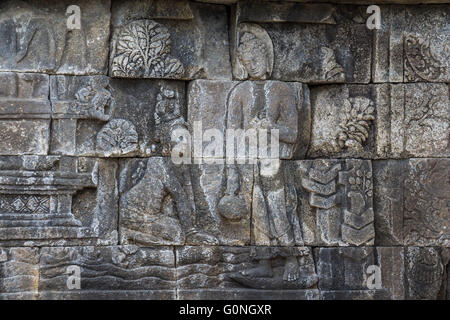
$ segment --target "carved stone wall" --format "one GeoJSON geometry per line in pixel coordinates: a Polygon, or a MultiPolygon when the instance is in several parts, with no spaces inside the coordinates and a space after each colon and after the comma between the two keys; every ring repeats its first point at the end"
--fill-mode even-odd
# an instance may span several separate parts
{"type": "Polygon", "coordinates": [[[319,1],[231,0],[76,0],[80,12],[68,10],[72,0],[9,0],[0,2],[0,299],[439,299],[450,299],[450,1],[441,0],[319,1]],[[382,21],[379,29],[367,28],[367,6],[378,3],[382,21]],[[230,161],[230,150],[237,155],[230,161]]]}

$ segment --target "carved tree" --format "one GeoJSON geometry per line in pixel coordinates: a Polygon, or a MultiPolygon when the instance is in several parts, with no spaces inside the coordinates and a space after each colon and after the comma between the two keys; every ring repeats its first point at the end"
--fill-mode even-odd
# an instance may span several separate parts
{"type": "Polygon", "coordinates": [[[130,153],[137,150],[138,146],[138,135],[134,126],[131,122],[121,119],[114,119],[107,123],[100,131],[97,136],[97,144],[99,148],[105,152],[108,156],[113,155],[122,155],[130,153]]]}
{"type": "Polygon", "coordinates": [[[184,68],[180,61],[169,57],[171,46],[170,34],[167,28],[151,20],[144,19],[131,22],[125,26],[119,31],[116,44],[116,54],[113,60],[112,71],[114,76],[157,77],[171,77],[182,76],[184,73],[184,68]]]}

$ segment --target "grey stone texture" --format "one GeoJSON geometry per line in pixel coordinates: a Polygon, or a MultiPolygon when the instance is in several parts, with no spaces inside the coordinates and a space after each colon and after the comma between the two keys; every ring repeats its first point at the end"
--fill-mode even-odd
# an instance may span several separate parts
{"type": "Polygon", "coordinates": [[[370,64],[372,49],[372,33],[363,24],[365,13],[362,7],[344,7],[327,4],[306,4],[241,1],[233,8],[232,23],[233,33],[231,37],[232,60],[233,64],[233,75],[235,79],[245,79],[249,77],[243,69],[242,53],[246,50],[251,50],[252,42],[259,41],[267,50],[266,56],[273,66],[273,74],[267,78],[285,81],[297,81],[309,83],[368,83],[370,79],[370,64]],[[252,36],[258,40],[251,40],[252,36]]]}
{"type": "Polygon", "coordinates": [[[448,85],[441,83],[410,83],[402,84],[348,85],[318,86],[311,90],[312,119],[311,142],[308,152],[309,157],[358,157],[375,159],[419,157],[449,157],[450,151],[449,139],[450,107],[448,85]]]}
{"type": "Polygon", "coordinates": [[[0,299],[89,299],[344,300],[450,300],[450,65],[450,1],[432,0],[328,1],[276,0],[80,0],[76,4],[80,10],[80,29],[68,28],[77,10],[70,1],[9,0],[0,2],[0,299]],[[374,3],[381,5],[381,30],[367,29],[367,6],[374,3]]]}
{"type": "Polygon", "coordinates": [[[76,2],[81,14],[80,19],[81,29],[69,29],[67,25],[68,19],[67,8],[74,3],[69,0],[60,1],[54,0],[46,0],[42,1],[32,0],[7,0],[0,3],[0,71],[34,72],[83,75],[92,74],[106,74],[110,31],[110,8],[111,4],[109,0],[83,0],[76,2]]]}
{"type": "Polygon", "coordinates": [[[2,246],[39,246],[43,245],[52,246],[75,245],[101,245],[112,244],[117,241],[117,193],[115,179],[118,167],[117,162],[93,158],[82,158],[51,156],[1,156],[0,161],[0,242],[2,246]]]}
{"type": "Polygon", "coordinates": [[[376,244],[381,245],[406,245],[437,246],[450,247],[449,239],[450,235],[449,225],[450,219],[448,208],[449,194],[449,172],[450,164],[449,159],[411,159],[407,160],[383,160],[374,162],[374,170],[376,229],[376,244]]]}
{"type": "MultiPolygon", "coordinates": [[[[293,82],[269,81],[213,81],[197,80],[190,83],[188,90],[188,114],[187,118],[192,137],[196,137],[196,121],[202,128],[198,130],[203,132],[203,142],[202,147],[192,144],[192,154],[194,158],[223,158],[228,157],[226,147],[229,141],[226,129],[243,130],[249,134],[248,130],[265,129],[269,131],[273,129],[279,129],[279,159],[303,159],[310,141],[311,119],[310,93],[307,86],[301,83],[293,82]],[[213,152],[205,152],[212,139],[206,136],[207,129],[216,129],[222,134],[224,147],[221,154],[210,154],[213,152]]],[[[236,157],[245,157],[252,158],[252,154],[249,154],[250,147],[246,141],[245,154],[240,150],[231,149],[236,157]]],[[[270,158],[274,151],[269,149],[266,156],[270,158]]],[[[259,153],[253,158],[261,158],[259,153]]],[[[234,145],[238,144],[237,138],[234,145]]]]}
{"type": "Polygon", "coordinates": [[[50,97],[53,109],[52,135],[51,154],[83,156],[114,157],[121,157],[140,156],[147,157],[157,155],[170,156],[171,148],[170,138],[172,129],[186,126],[185,88],[183,83],[178,81],[169,82],[161,80],[132,80],[114,79],[104,76],[75,77],[71,76],[52,76],[50,82],[50,97]]]}
{"type": "Polygon", "coordinates": [[[450,8],[446,5],[427,6],[385,6],[381,8],[385,18],[382,24],[382,29],[375,34],[375,41],[373,65],[373,82],[380,82],[450,82],[449,53],[447,47],[450,40],[450,8]]]}
{"type": "Polygon", "coordinates": [[[49,147],[50,121],[52,112],[50,102],[48,99],[49,91],[49,76],[44,74],[0,72],[0,121],[1,125],[0,142],[0,155],[43,155],[47,154],[49,147]]]}
{"type": "Polygon", "coordinates": [[[151,1],[113,1],[112,14],[111,20],[113,28],[110,59],[110,75],[114,77],[137,78],[161,78],[189,80],[194,79],[231,79],[231,69],[229,63],[229,52],[227,11],[225,6],[204,4],[184,1],[175,1],[153,0],[151,1]]]}

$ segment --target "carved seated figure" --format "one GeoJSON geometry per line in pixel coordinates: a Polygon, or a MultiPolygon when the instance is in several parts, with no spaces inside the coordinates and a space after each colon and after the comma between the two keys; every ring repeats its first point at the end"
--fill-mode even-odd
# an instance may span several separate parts
{"type": "MultiPolygon", "coordinates": [[[[218,240],[213,236],[199,230],[195,227],[195,213],[191,181],[190,168],[182,165],[174,165],[170,158],[152,157],[146,160],[140,160],[128,162],[121,174],[120,185],[122,194],[120,207],[120,217],[122,228],[121,235],[123,240],[133,243],[175,245],[184,243],[194,245],[217,244],[218,240]]],[[[183,125],[178,117],[174,119],[178,125],[183,125]]]]}

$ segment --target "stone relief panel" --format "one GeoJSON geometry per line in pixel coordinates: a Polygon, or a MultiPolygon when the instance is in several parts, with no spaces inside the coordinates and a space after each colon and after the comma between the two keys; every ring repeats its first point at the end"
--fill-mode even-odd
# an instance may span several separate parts
{"type": "Polygon", "coordinates": [[[43,155],[47,154],[49,147],[50,124],[51,114],[51,105],[48,99],[49,91],[49,76],[42,74],[0,72],[0,155],[21,155],[32,154],[43,155]]]}
{"type": "Polygon", "coordinates": [[[170,158],[155,157],[147,159],[133,159],[121,161],[120,184],[120,222],[119,229],[121,244],[160,245],[181,245],[186,243],[194,245],[211,244],[218,244],[218,239],[213,235],[199,228],[197,224],[196,208],[195,206],[191,167],[186,165],[177,166],[172,163],[170,158]]]}
{"type": "MultiPolygon", "coordinates": [[[[450,145],[449,141],[450,129],[450,103],[448,86],[444,84],[432,84],[418,83],[416,84],[401,84],[390,85],[390,102],[380,112],[380,118],[384,118],[386,122],[386,129],[389,128],[388,120],[390,124],[390,136],[385,139],[380,139],[379,150],[390,148],[389,156],[395,158],[420,157],[450,157],[450,145]]],[[[380,129],[378,135],[384,134],[380,131],[385,129],[380,129]]]]}
{"type": "Polygon", "coordinates": [[[173,249],[168,247],[148,248],[139,248],[135,246],[108,246],[104,247],[80,246],[76,247],[13,248],[4,248],[0,249],[1,290],[0,297],[4,299],[15,299],[19,298],[34,299],[155,299],[174,299],[176,283],[175,259],[173,249]],[[68,288],[68,281],[71,274],[69,267],[80,269],[80,288],[68,288]]]}
{"type": "Polygon", "coordinates": [[[450,246],[450,214],[449,209],[450,191],[450,163],[449,159],[431,159],[427,160],[411,159],[408,164],[404,186],[405,193],[404,196],[404,234],[405,244],[411,245],[415,244],[428,245],[432,245],[437,244],[445,246],[450,246]]]}
{"type": "Polygon", "coordinates": [[[108,47],[110,33],[109,29],[110,21],[110,1],[91,0],[83,0],[76,2],[82,12],[81,19],[81,29],[68,29],[66,10],[73,3],[69,1],[37,1],[33,0],[25,1],[14,1],[3,2],[0,6],[0,71],[41,72],[82,75],[87,74],[106,74],[108,47]]]}
{"type": "Polygon", "coordinates": [[[448,88],[446,84],[432,84],[419,83],[415,84],[346,85],[320,86],[311,89],[312,121],[311,141],[308,152],[308,157],[328,157],[389,158],[424,157],[448,157],[450,150],[448,139],[450,106],[448,88]]]}
{"type": "Polygon", "coordinates": [[[110,244],[117,239],[117,222],[115,218],[117,212],[117,203],[115,177],[118,165],[114,162],[96,159],[49,156],[37,156],[7,157],[0,157],[0,243],[5,246],[26,246],[49,245],[53,246],[89,244],[110,244]]]}
{"type": "Polygon", "coordinates": [[[446,5],[426,6],[383,6],[381,9],[385,18],[382,23],[382,29],[375,33],[374,74],[373,78],[374,82],[449,82],[450,76],[449,60],[450,56],[449,46],[450,40],[450,7],[446,5]]]}
{"type": "MultiPolygon", "coordinates": [[[[80,0],[81,30],[67,28],[69,0],[8,0],[0,3],[0,299],[301,299],[449,299],[450,295],[450,108],[450,41],[450,5],[382,5],[382,30],[370,30],[366,27],[367,5],[350,0],[315,3],[305,0],[145,0],[80,0]],[[81,288],[68,288],[69,266],[81,269],[81,288]]],[[[382,3],[408,2],[400,0],[386,0],[382,3]]]]}
{"type": "Polygon", "coordinates": [[[120,178],[121,193],[120,222],[122,243],[134,243],[142,245],[224,244],[230,245],[291,246],[313,245],[332,246],[350,246],[373,245],[375,236],[374,225],[372,170],[370,161],[354,160],[310,160],[291,162],[283,161],[276,170],[266,170],[263,161],[258,161],[256,165],[223,165],[213,164],[191,165],[174,165],[169,158],[123,160],[120,178]]]}
{"type": "Polygon", "coordinates": [[[331,86],[320,86],[311,90],[311,103],[313,111],[311,141],[308,152],[308,157],[359,157],[370,158],[374,156],[374,148],[376,143],[375,132],[376,112],[379,92],[374,86],[352,85],[346,85],[340,86],[335,85],[331,86]]]}
{"type": "MultiPolygon", "coordinates": [[[[249,141],[246,140],[244,150],[231,149],[235,156],[248,159],[265,158],[300,159],[304,158],[309,143],[311,122],[311,109],[309,101],[309,90],[307,86],[300,83],[289,83],[278,81],[245,81],[241,82],[197,80],[191,83],[188,89],[188,123],[191,130],[191,136],[196,137],[196,122],[201,123],[201,127],[197,127],[199,131],[203,142],[201,148],[192,145],[192,154],[194,158],[225,158],[234,155],[227,155],[226,145],[230,142],[227,139],[227,129],[242,130],[249,136],[249,130],[254,130],[255,134],[259,135],[261,129],[266,130],[270,134],[271,130],[277,129],[279,133],[279,143],[278,156],[273,157],[274,151],[270,149],[270,139],[267,140],[268,146],[266,152],[261,155],[259,149],[257,156],[250,154],[249,141]],[[213,141],[206,134],[208,129],[217,129],[223,137],[223,148],[219,155],[203,151],[209,151],[208,145],[213,141]]],[[[261,139],[258,135],[257,148],[263,148],[261,139]]],[[[235,140],[235,148],[239,140],[235,140]]]]}
{"type": "Polygon", "coordinates": [[[335,299],[339,300],[344,299],[364,299],[368,300],[379,299],[385,300],[390,299],[396,300],[405,298],[404,284],[405,280],[404,251],[403,247],[375,247],[353,248],[314,248],[314,255],[317,265],[317,273],[319,277],[318,285],[321,292],[321,299],[335,299]],[[374,283],[370,277],[372,273],[368,272],[370,266],[377,266],[381,275],[380,282],[377,287],[373,288],[374,283]]]}
{"type": "Polygon", "coordinates": [[[285,174],[287,185],[293,194],[291,198],[295,200],[294,205],[289,206],[296,209],[303,240],[306,245],[321,246],[352,246],[373,245],[375,235],[374,224],[372,167],[370,161],[364,160],[348,159],[344,160],[304,160],[285,164],[285,174]]]}
{"type": "Polygon", "coordinates": [[[157,155],[170,156],[172,144],[171,139],[171,132],[177,128],[186,128],[186,112],[184,98],[184,84],[180,82],[111,79],[105,76],[80,77],[60,76],[51,77],[51,98],[53,109],[52,138],[51,154],[108,157],[152,156],[157,155]]]}
{"type": "Polygon", "coordinates": [[[374,161],[375,174],[377,237],[376,244],[391,245],[395,244],[429,246],[449,246],[449,224],[450,220],[448,206],[450,185],[448,185],[449,171],[449,159],[412,159],[408,160],[374,161]]]}
{"type": "Polygon", "coordinates": [[[444,277],[444,269],[441,256],[441,253],[439,249],[430,247],[407,247],[405,250],[405,264],[407,285],[406,290],[407,294],[406,298],[412,300],[433,300],[437,299],[441,288],[444,277]]]}
{"type": "Polygon", "coordinates": [[[240,1],[233,10],[232,15],[231,38],[233,73],[234,78],[240,80],[253,77],[243,70],[245,65],[253,64],[253,69],[265,59],[272,61],[273,71],[271,76],[266,78],[287,81],[297,81],[309,83],[368,83],[370,79],[370,65],[372,41],[371,31],[365,27],[365,7],[349,6],[342,7],[329,4],[272,3],[268,2],[240,1]],[[255,55],[253,59],[248,58],[250,54],[255,55]]]}
{"type": "Polygon", "coordinates": [[[176,252],[177,262],[177,285],[179,297],[183,299],[254,299],[266,297],[272,299],[289,299],[311,300],[318,299],[317,282],[318,281],[311,249],[306,247],[243,247],[221,246],[200,248],[191,246],[178,247],[176,252]]]}
{"type": "Polygon", "coordinates": [[[97,297],[104,299],[174,299],[175,293],[175,284],[174,254],[172,248],[165,247],[151,248],[139,248],[135,246],[109,246],[107,247],[77,247],[43,248],[40,253],[39,278],[39,289],[41,298],[54,298],[63,299],[67,297],[83,299],[91,299],[97,297]],[[67,278],[66,269],[68,265],[80,267],[81,284],[80,289],[71,291],[67,287],[67,278]]]}
{"type": "Polygon", "coordinates": [[[187,80],[204,78],[211,79],[231,79],[231,69],[229,65],[229,54],[227,14],[226,6],[215,6],[184,1],[169,2],[160,0],[148,1],[113,1],[112,14],[113,36],[111,45],[110,66],[110,75],[114,77],[135,78],[162,78],[187,80]],[[211,60],[207,57],[216,57],[211,60]]]}

